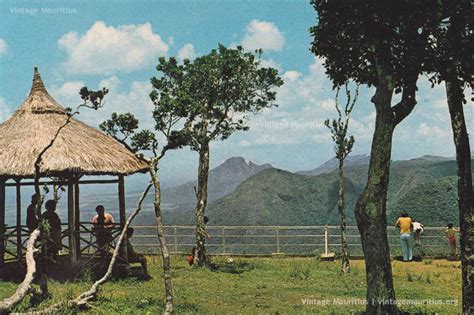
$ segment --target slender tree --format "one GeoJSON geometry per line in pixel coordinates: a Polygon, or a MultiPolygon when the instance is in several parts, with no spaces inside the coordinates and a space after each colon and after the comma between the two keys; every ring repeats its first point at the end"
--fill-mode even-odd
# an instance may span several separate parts
{"type": "Polygon", "coordinates": [[[323,0],[311,0],[318,15],[317,25],[309,29],[314,39],[311,49],[316,55],[324,59],[326,71],[336,87],[350,79],[358,83],[376,87],[372,100],[376,113],[375,129],[372,144],[367,183],[356,204],[355,212],[366,263],[367,300],[366,313],[371,314],[397,314],[398,310],[396,306],[387,234],[386,206],[393,134],[395,127],[410,114],[415,105],[416,82],[421,71],[428,45],[428,29],[435,20],[429,7],[433,5],[433,1],[407,0],[389,2],[372,0],[361,1],[323,0]],[[393,106],[392,101],[394,93],[402,93],[401,100],[393,106]]]}
{"type": "Polygon", "coordinates": [[[331,120],[327,119],[324,124],[330,129],[333,142],[334,142],[334,149],[336,157],[339,163],[338,166],[339,188],[338,195],[338,208],[341,232],[341,242],[342,260],[341,271],[345,274],[350,272],[349,250],[346,232],[345,210],[344,191],[344,174],[343,170],[344,166],[344,161],[351,151],[355,140],[353,136],[348,136],[348,131],[350,116],[358,97],[358,85],[356,88],[353,99],[352,98],[348,85],[348,81],[344,85],[346,97],[346,102],[342,111],[339,105],[339,98],[340,86],[336,88],[335,106],[339,118],[331,120]]]}
{"type": "Polygon", "coordinates": [[[191,149],[199,152],[198,183],[196,192],[197,200],[195,211],[196,215],[196,248],[194,260],[194,265],[201,266],[209,263],[205,248],[206,234],[204,216],[208,198],[208,182],[210,158],[210,143],[215,140],[225,140],[233,133],[240,130],[248,130],[247,121],[249,113],[257,113],[263,109],[275,106],[274,102],[276,95],[275,88],[281,86],[283,82],[276,69],[260,67],[261,50],[255,53],[245,52],[241,46],[231,50],[220,44],[217,50],[213,50],[207,55],[199,57],[193,61],[185,60],[182,65],[177,65],[175,58],[166,59],[161,57],[159,68],[163,73],[163,77],[153,79],[152,83],[156,89],[162,91],[162,97],[177,103],[186,111],[185,132],[181,134],[186,140],[191,149]],[[167,90],[162,89],[165,82],[167,90]]]}
{"type": "Polygon", "coordinates": [[[471,76],[474,70],[474,62],[472,56],[472,37],[473,29],[471,1],[462,0],[458,1],[443,0],[437,8],[438,19],[439,23],[434,26],[430,40],[431,55],[425,64],[424,70],[430,73],[433,85],[444,81],[446,89],[448,107],[450,115],[456,154],[458,182],[458,200],[460,227],[460,238],[462,273],[462,304],[463,314],[474,314],[474,211],[473,207],[474,197],[472,182],[471,152],[468,133],[462,104],[467,102],[463,93],[466,88],[472,87],[471,76]]]}
{"type": "MultiPolygon", "coordinates": [[[[158,169],[159,163],[168,150],[180,148],[186,143],[183,134],[183,126],[179,127],[180,119],[186,116],[186,109],[183,105],[168,97],[168,93],[177,78],[173,78],[161,77],[160,79],[152,78],[155,88],[151,93],[150,96],[154,103],[155,107],[153,113],[153,117],[155,121],[155,129],[164,139],[163,145],[159,146],[158,140],[158,135],[149,130],[145,129],[138,132],[139,122],[131,113],[123,114],[112,113],[111,119],[104,122],[100,125],[101,129],[119,141],[148,165],[148,172],[155,191],[154,198],[154,208],[157,232],[157,236],[160,243],[161,254],[163,261],[163,276],[166,301],[165,314],[170,314],[174,313],[174,306],[172,286],[171,261],[171,257],[166,243],[161,206],[161,185],[158,173],[158,169]],[[145,152],[150,153],[150,156],[145,156],[145,152]]],[[[175,61],[174,65],[168,65],[167,71],[175,73],[179,67],[175,61]]],[[[160,71],[161,65],[156,68],[160,71]]]]}

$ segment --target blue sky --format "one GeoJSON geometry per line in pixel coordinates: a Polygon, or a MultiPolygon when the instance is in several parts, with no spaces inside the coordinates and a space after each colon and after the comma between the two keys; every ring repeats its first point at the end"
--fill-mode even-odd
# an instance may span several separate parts
{"type": "MultiPolygon", "coordinates": [[[[277,167],[293,171],[312,169],[333,156],[329,131],[322,125],[325,119],[334,116],[334,94],[321,62],[309,52],[311,39],[307,29],[316,22],[315,12],[307,1],[274,0],[244,1],[103,1],[1,1],[0,9],[0,122],[8,118],[23,101],[30,89],[33,68],[36,64],[50,93],[61,105],[73,107],[79,103],[78,91],[84,84],[94,89],[105,85],[110,89],[105,108],[97,113],[83,111],[78,118],[96,127],[114,111],[134,113],[144,126],[150,126],[149,78],[157,74],[155,68],[158,56],[174,56],[191,58],[207,53],[221,43],[229,46],[241,44],[248,49],[264,48],[263,64],[278,68],[286,83],[278,92],[279,107],[250,118],[250,132],[235,134],[226,142],[212,144],[211,158],[213,167],[233,156],[242,156],[257,163],[270,163],[277,167]]],[[[413,113],[396,129],[393,152],[394,160],[408,159],[427,154],[449,156],[455,155],[443,84],[432,89],[424,77],[419,82],[418,104],[413,113]]],[[[350,128],[356,139],[354,154],[369,153],[375,115],[370,99],[374,91],[363,87],[354,111],[350,128]]],[[[172,152],[162,161],[161,172],[164,183],[169,185],[194,178],[197,170],[197,154],[186,149],[172,152]]],[[[473,127],[473,105],[471,101],[464,107],[469,130],[473,127]]]]}

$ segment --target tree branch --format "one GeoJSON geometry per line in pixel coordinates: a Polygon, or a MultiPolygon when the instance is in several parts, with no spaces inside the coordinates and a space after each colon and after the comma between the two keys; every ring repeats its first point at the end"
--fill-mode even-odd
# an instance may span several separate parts
{"type": "Polygon", "coordinates": [[[31,291],[34,278],[36,271],[36,265],[34,255],[35,250],[34,245],[40,234],[39,228],[36,228],[31,234],[27,244],[26,260],[27,268],[27,272],[23,281],[18,287],[16,291],[12,296],[7,298],[0,302],[0,314],[7,313],[12,310],[15,306],[19,304],[27,294],[31,291]]]}
{"type": "Polygon", "coordinates": [[[394,127],[398,124],[411,113],[414,108],[416,104],[416,80],[417,76],[410,76],[406,81],[404,85],[402,97],[401,101],[397,104],[391,108],[393,119],[394,127]]]}

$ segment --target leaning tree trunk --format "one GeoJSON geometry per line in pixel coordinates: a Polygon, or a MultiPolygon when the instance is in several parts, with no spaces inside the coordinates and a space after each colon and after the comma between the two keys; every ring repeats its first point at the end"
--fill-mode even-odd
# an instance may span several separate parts
{"type": "Polygon", "coordinates": [[[396,305],[389,301],[395,301],[395,296],[387,235],[386,206],[391,155],[392,141],[394,126],[392,120],[391,101],[392,91],[388,84],[380,84],[372,100],[376,108],[376,121],[371,151],[367,184],[356,204],[355,212],[358,228],[361,235],[361,241],[365,258],[367,290],[367,299],[366,314],[398,314],[396,305]]]}
{"type": "Polygon", "coordinates": [[[350,272],[350,268],[349,253],[347,238],[346,231],[345,212],[344,189],[343,159],[339,159],[339,195],[338,206],[340,222],[341,232],[341,238],[342,258],[342,262],[341,271],[345,274],[350,272]]]}
{"type": "Polygon", "coordinates": [[[461,265],[462,263],[462,306],[463,314],[474,314],[474,224],[473,197],[474,193],[472,189],[471,156],[469,138],[463,112],[463,93],[460,82],[456,77],[452,80],[446,80],[446,88],[448,105],[449,109],[456,152],[458,183],[458,198],[460,229],[461,265]]]}
{"type": "Polygon", "coordinates": [[[199,152],[198,184],[197,193],[196,218],[196,250],[194,256],[194,266],[202,266],[206,265],[210,262],[206,253],[205,245],[206,237],[206,227],[204,221],[205,210],[208,198],[208,180],[209,174],[210,152],[209,143],[205,143],[201,145],[199,152]]]}
{"type": "Polygon", "coordinates": [[[167,247],[166,242],[164,231],[164,227],[162,218],[161,203],[161,197],[160,182],[156,171],[156,167],[152,162],[149,169],[149,170],[153,184],[155,189],[154,204],[154,208],[156,220],[157,236],[160,243],[161,251],[163,262],[163,271],[164,287],[166,299],[165,314],[173,314],[174,310],[172,286],[172,280],[171,269],[170,254],[167,247]]]}

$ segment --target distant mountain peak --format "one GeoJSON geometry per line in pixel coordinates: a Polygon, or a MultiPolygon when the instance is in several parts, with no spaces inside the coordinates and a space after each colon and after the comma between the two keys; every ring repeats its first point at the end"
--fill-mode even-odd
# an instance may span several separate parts
{"type": "MultiPolygon", "coordinates": [[[[306,171],[300,171],[296,174],[308,175],[313,176],[325,173],[329,173],[337,169],[338,165],[338,161],[335,156],[318,167],[312,170],[306,171]]],[[[346,166],[363,165],[367,165],[370,160],[370,156],[366,154],[359,155],[350,155],[345,159],[344,164],[346,166]]]]}
{"type": "MultiPolygon", "coordinates": [[[[242,182],[248,178],[264,170],[273,167],[269,164],[259,165],[240,156],[227,158],[223,163],[214,168],[209,171],[209,201],[213,201],[230,193],[242,182]]],[[[194,203],[196,199],[194,189],[197,184],[197,181],[192,181],[185,184],[175,187],[168,188],[163,191],[163,202],[169,204],[183,204],[194,203]]]]}
{"type": "Polygon", "coordinates": [[[220,165],[217,167],[222,166],[234,166],[247,165],[249,164],[246,159],[240,156],[236,157],[232,157],[227,159],[220,165]]]}

